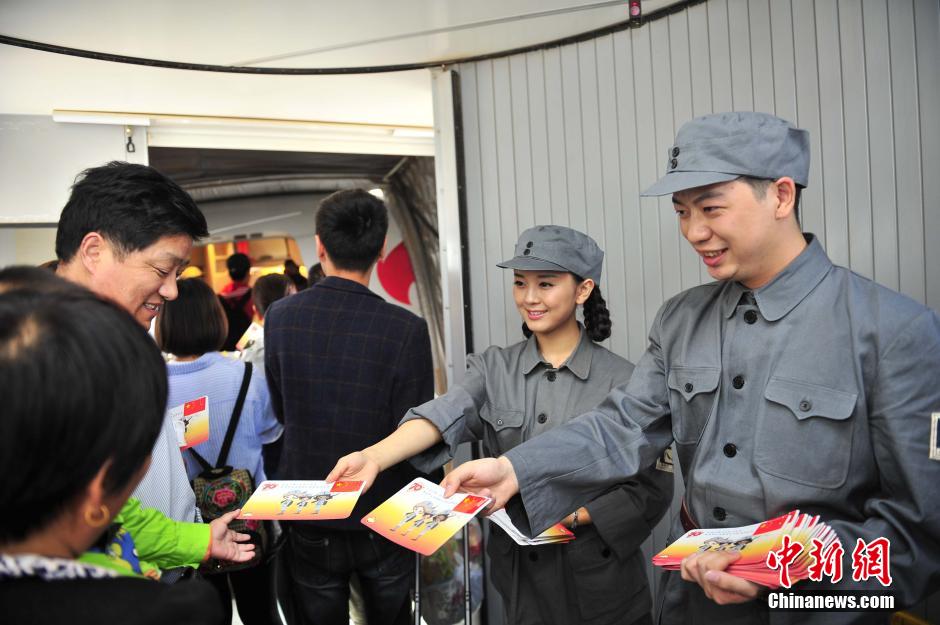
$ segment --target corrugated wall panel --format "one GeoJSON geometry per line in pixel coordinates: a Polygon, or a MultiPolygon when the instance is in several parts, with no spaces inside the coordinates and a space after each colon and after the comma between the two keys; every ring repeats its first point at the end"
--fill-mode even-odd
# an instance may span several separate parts
{"type": "MultiPolygon", "coordinates": [[[[916,127],[919,131],[920,161],[910,164],[911,169],[918,172],[921,183],[921,201],[917,203],[898,202],[898,206],[911,206],[911,211],[905,210],[901,228],[903,246],[901,244],[902,291],[916,298],[922,287],[925,291],[927,304],[940,311],[940,246],[934,242],[940,229],[940,169],[940,105],[940,74],[937,70],[940,53],[940,20],[937,16],[937,2],[929,0],[918,0],[914,5],[915,61],[919,70],[917,76],[918,110],[916,127]],[[924,277],[925,286],[921,287],[913,281],[905,281],[911,277],[924,277]],[[915,209],[924,209],[923,222],[917,223],[915,209]],[[926,262],[921,262],[918,254],[922,249],[926,262]],[[934,243],[925,246],[925,240],[934,243]],[[910,223],[909,231],[905,226],[910,223]]],[[[903,10],[893,2],[889,4],[892,11],[903,10]]],[[[940,616],[940,606],[936,612],[940,616]]]]}
{"type": "MultiPolygon", "coordinates": [[[[834,260],[937,309],[940,305],[940,247],[931,243],[940,232],[940,31],[940,7],[935,0],[709,0],[642,27],[559,48],[460,66],[467,187],[470,291],[475,349],[521,340],[520,322],[512,303],[509,276],[494,265],[509,255],[520,230],[537,223],[557,223],[588,231],[607,252],[602,284],[615,327],[608,347],[636,362],[646,348],[648,327],[663,300],[710,278],[679,233],[669,198],[639,198],[639,192],[661,174],[677,127],[692,117],[724,110],[762,110],[785,117],[811,133],[810,186],[802,193],[801,220],[805,230],[816,234],[834,260]]],[[[662,526],[655,531],[653,543],[661,545],[667,536],[662,526]]],[[[936,605],[920,610],[937,618],[936,605]]]]}
{"type": "MultiPolygon", "coordinates": [[[[880,235],[873,238],[873,253],[874,279],[893,289],[899,289],[898,215],[894,191],[896,187],[894,137],[894,113],[891,98],[891,89],[869,89],[864,94],[867,101],[868,116],[883,122],[870,125],[868,152],[870,172],[878,172],[877,176],[869,176],[868,183],[872,213],[872,229],[880,235]]],[[[868,85],[882,84],[886,77],[891,80],[891,60],[887,8],[882,0],[866,0],[864,4],[865,78],[868,85]]]]}
{"type": "MultiPolygon", "coordinates": [[[[891,2],[888,6],[888,16],[893,104],[895,109],[894,125],[895,171],[897,178],[896,206],[900,208],[898,216],[900,291],[922,301],[930,284],[925,279],[927,271],[936,271],[937,262],[922,262],[932,246],[925,247],[925,211],[938,212],[937,193],[931,199],[925,192],[937,178],[937,134],[928,135],[931,127],[936,127],[937,107],[937,91],[920,90],[932,80],[936,86],[938,55],[936,19],[926,9],[930,2],[891,2]],[[923,30],[933,23],[932,57],[922,53],[930,54],[931,36],[922,37],[923,30]],[[933,150],[933,160],[928,157],[928,150],[933,150]],[[917,50],[918,46],[927,46],[926,50],[917,50]],[[923,167],[932,161],[933,168],[923,167]]],[[[935,307],[940,306],[940,299],[934,298],[929,302],[935,307]]],[[[935,272],[933,285],[940,278],[935,272]]]]}

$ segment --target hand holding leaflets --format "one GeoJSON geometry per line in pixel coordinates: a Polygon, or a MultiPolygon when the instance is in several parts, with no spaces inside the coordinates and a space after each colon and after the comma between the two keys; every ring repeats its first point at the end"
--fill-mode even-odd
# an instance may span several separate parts
{"type": "Polygon", "coordinates": [[[363,518],[361,523],[395,543],[426,556],[431,555],[491,502],[489,498],[461,493],[445,497],[443,488],[424,479],[418,477],[363,518]]]}
{"type": "Polygon", "coordinates": [[[687,556],[714,553],[737,554],[737,558],[724,569],[725,573],[774,589],[782,586],[788,588],[796,581],[809,577],[815,553],[827,553],[838,540],[834,531],[816,516],[811,516],[795,510],[787,514],[758,524],[734,528],[697,529],[688,532],[652,559],[653,564],[671,570],[679,570],[687,556]]]}
{"type": "Polygon", "coordinates": [[[366,451],[357,451],[340,458],[335,466],[326,478],[327,481],[350,480],[358,480],[364,483],[363,493],[371,487],[381,470],[379,463],[366,451]]]}

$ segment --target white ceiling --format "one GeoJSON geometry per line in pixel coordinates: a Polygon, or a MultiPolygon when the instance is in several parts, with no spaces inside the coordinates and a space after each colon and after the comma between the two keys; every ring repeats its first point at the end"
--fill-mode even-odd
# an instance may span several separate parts
{"type": "MultiPolygon", "coordinates": [[[[280,67],[347,67],[429,62],[502,51],[584,32],[628,19],[628,3],[593,0],[348,0],[342,3],[323,0],[286,0],[266,2],[243,0],[167,0],[157,3],[134,0],[1,0],[0,5],[0,34],[81,49],[183,62],[280,67]]],[[[150,68],[70,57],[0,45],[0,74],[3,78],[0,114],[50,114],[53,109],[65,109],[289,119],[428,126],[433,124],[429,73],[425,70],[344,76],[255,76],[150,68]]],[[[642,7],[647,14],[676,0],[645,0],[642,7]]]]}

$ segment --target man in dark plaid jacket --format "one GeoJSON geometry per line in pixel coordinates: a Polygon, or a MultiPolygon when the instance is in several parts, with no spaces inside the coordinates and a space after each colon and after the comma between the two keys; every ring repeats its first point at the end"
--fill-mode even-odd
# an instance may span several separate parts
{"type": "MultiPolygon", "coordinates": [[[[407,410],[433,397],[433,371],[427,322],[400,307],[386,302],[367,287],[373,270],[383,252],[388,224],[387,210],[382,201],[361,189],[337,192],[322,201],[316,219],[318,257],[328,277],[311,288],[274,303],[265,318],[265,366],[275,412],[285,425],[284,443],[279,470],[280,479],[323,479],[341,456],[369,446],[391,433],[407,410]]],[[[288,523],[288,541],[282,552],[282,601],[289,624],[348,624],[349,577],[355,572],[361,581],[369,625],[409,623],[410,593],[414,567],[414,554],[367,530],[359,521],[366,514],[420,473],[405,462],[381,474],[347,520],[288,523]]]]}

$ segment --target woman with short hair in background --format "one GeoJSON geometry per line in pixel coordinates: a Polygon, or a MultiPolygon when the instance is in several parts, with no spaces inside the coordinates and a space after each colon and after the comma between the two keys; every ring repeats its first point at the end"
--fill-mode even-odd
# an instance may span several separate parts
{"type": "MultiPolygon", "coordinates": [[[[169,385],[168,406],[172,407],[208,395],[209,439],[191,448],[215,467],[247,365],[218,353],[227,335],[227,321],[222,306],[210,287],[199,278],[179,280],[177,299],[165,302],[157,319],[155,334],[159,348],[175,357],[167,366],[169,385]]],[[[266,479],[262,456],[262,446],[273,442],[281,435],[283,428],[274,415],[267,386],[260,372],[253,371],[226,464],[249,471],[257,484],[266,479]]],[[[231,599],[234,595],[240,618],[247,625],[280,623],[275,602],[272,562],[263,562],[251,568],[206,577],[219,592],[227,618],[225,622],[231,622],[231,599]]],[[[204,469],[189,450],[183,455],[191,481],[204,469]]]]}

